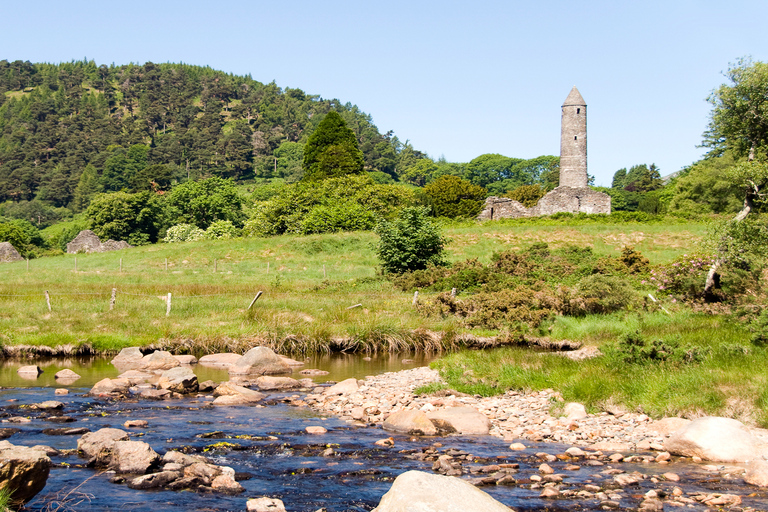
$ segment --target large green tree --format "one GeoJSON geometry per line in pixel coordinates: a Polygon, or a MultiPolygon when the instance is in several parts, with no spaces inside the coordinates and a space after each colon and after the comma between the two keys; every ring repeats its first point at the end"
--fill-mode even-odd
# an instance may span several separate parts
{"type": "Polygon", "coordinates": [[[238,227],[242,226],[244,218],[242,207],[243,202],[232,181],[216,177],[202,180],[185,182],[173,188],[167,198],[168,215],[174,224],[183,223],[193,224],[202,229],[207,229],[209,225],[215,221],[228,220],[238,227]]]}
{"type": "Polygon", "coordinates": [[[304,173],[303,179],[309,181],[316,181],[331,177],[338,177],[351,174],[359,174],[363,172],[364,162],[363,154],[358,147],[358,143],[355,135],[338,112],[331,110],[323,119],[309,138],[304,148],[304,157],[303,161],[304,173]]]}
{"type": "Polygon", "coordinates": [[[100,194],[94,197],[86,211],[86,215],[94,232],[103,240],[109,239],[126,241],[132,245],[144,245],[150,243],[156,243],[163,219],[163,207],[159,196],[148,191],[133,194],[122,192],[100,194]]]}

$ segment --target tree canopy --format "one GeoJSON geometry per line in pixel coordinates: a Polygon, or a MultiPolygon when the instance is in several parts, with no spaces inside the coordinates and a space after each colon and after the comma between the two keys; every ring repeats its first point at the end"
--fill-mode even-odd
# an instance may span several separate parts
{"type": "Polygon", "coordinates": [[[355,135],[338,112],[332,110],[323,119],[309,138],[304,148],[303,168],[304,172],[304,180],[315,181],[331,177],[338,177],[353,174],[363,173],[364,161],[363,155],[359,148],[355,135]]]}

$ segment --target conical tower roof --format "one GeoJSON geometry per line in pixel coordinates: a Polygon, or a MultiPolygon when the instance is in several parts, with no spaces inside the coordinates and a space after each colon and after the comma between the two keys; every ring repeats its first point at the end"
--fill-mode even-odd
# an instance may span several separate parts
{"type": "Polygon", "coordinates": [[[585,100],[583,98],[576,87],[574,86],[565,100],[562,106],[586,106],[585,100]]]}

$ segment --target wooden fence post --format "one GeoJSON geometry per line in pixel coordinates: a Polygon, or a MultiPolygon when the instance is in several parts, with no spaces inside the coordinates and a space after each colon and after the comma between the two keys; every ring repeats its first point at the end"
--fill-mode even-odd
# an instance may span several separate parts
{"type": "Polygon", "coordinates": [[[415,290],[413,299],[412,304],[415,305],[418,303],[418,296],[419,292],[415,290]]]}
{"type": "Polygon", "coordinates": [[[50,296],[48,290],[45,291],[45,296],[47,305],[49,312],[53,309],[51,307],[50,296]]]}
{"type": "Polygon", "coordinates": [[[113,288],[111,294],[110,304],[109,307],[110,311],[113,310],[116,302],[116,288],[113,288]]]}
{"type": "Polygon", "coordinates": [[[167,295],[167,303],[166,316],[169,316],[171,311],[172,298],[172,294],[169,292],[167,295]]]}
{"type": "Polygon", "coordinates": [[[248,308],[249,311],[258,299],[259,299],[263,292],[262,291],[258,291],[256,295],[250,304],[248,308]]]}

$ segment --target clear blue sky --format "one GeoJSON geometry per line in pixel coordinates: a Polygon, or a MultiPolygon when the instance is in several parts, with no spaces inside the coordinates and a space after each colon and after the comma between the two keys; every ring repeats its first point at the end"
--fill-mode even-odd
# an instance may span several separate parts
{"type": "Polygon", "coordinates": [[[175,62],[203,65],[286,87],[298,87],[308,93],[352,103],[371,115],[380,132],[392,131],[432,157],[461,163],[487,152],[528,159],[543,154],[559,154],[560,106],[574,84],[588,103],[588,168],[598,184],[609,185],[615,170],[641,163],[657,163],[663,175],[679,170],[702,156],[700,144],[710,109],[705,97],[726,79],[720,74],[741,56],[768,61],[768,2],[762,0],[573,1],[386,1],[382,2],[294,0],[290,2],[231,0],[224,2],[145,0],[117,2],[27,0],[3,5],[0,59],[55,63],[85,58],[104,64],[175,62]]]}

